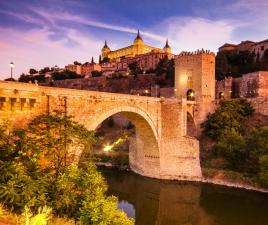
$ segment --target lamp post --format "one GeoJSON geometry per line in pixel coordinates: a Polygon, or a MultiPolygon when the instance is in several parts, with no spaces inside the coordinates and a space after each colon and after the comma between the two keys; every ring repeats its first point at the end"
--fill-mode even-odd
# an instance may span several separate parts
{"type": "Polygon", "coordinates": [[[14,63],[12,61],[9,65],[11,69],[11,80],[13,77],[13,71],[14,63]]]}

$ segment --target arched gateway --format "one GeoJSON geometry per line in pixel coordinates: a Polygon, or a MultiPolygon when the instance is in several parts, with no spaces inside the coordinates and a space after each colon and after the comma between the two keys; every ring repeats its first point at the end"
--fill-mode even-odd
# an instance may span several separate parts
{"type": "Polygon", "coordinates": [[[142,175],[162,179],[193,180],[201,180],[201,173],[199,157],[199,143],[195,138],[186,136],[187,104],[180,102],[176,99],[164,99],[140,96],[87,91],[39,86],[34,84],[28,84],[13,82],[4,82],[0,81],[0,119],[13,121],[16,126],[23,126],[33,117],[41,113],[49,113],[56,109],[64,111],[67,115],[72,115],[76,121],[84,125],[90,130],[94,130],[107,118],[119,112],[124,114],[136,127],[136,135],[131,138],[130,151],[130,166],[133,171],[142,175]]]}

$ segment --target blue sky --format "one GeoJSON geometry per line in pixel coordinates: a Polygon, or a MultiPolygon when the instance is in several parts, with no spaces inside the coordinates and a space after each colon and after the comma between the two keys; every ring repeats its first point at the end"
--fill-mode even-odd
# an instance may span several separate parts
{"type": "Polygon", "coordinates": [[[8,65],[11,60],[15,63],[14,73],[16,77],[32,68],[39,69],[45,66],[52,66],[57,65],[61,67],[76,60],[83,62],[89,61],[93,55],[97,59],[105,39],[112,50],[132,44],[138,28],[140,29],[142,36],[147,44],[163,48],[166,37],[168,38],[174,54],[184,51],[192,51],[203,48],[211,50],[216,52],[218,47],[226,42],[238,43],[243,40],[259,41],[268,38],[268,0],[136,0],[17,0],[0,0],[0,79],[9,77],[10,70],[8,65]]]}

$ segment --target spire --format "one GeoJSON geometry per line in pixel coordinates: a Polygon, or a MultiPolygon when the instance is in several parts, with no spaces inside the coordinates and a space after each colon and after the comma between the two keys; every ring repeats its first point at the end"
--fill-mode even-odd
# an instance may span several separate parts
{"type": "Polygon", "coordinates": [[[170,48],[168,41],[168,39],[166,39],[166,43],[164,48],[170,48]]]}
{"type": "Polygon", "coordinates": [[[92,55],[91,64],[94,64],[94,59],[92,55]]]}
{"type": "Polygon", "coordinates": [[[104,48],[108,48],[107,41],[105,39],[105,43],[104,48]]]}
{"type": "Polygon", "coordinates": [[[140,39],[141,38],[140,35],[139,28],[138,30],[137,37],[135,37],[140,39]]]}

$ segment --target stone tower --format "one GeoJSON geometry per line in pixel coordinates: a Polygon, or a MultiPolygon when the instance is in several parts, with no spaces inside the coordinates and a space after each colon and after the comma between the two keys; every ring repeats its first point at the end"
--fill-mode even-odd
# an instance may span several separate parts
{"type": "Polygon", "coordinates": [[[101,58],[102,56],[102,60],[103,59],[109,55],[107,54],[111,51],[107,44],[107,42],[105,39],[105,43],[101,51],[102,53],[101,58]]]}
{"type": "Polygon", "coordinates": [[[191,101],[195,101],[198,103],[209,103],[215,100],[215,54],[211,52],[202,50],[199,50],[195,52],[183,52],[178,55],[175,60],[175,84],[176,96],[179,98],[184,98],[191,101]]]}
{"type": "Polygon", "coordinates": [[[169,46],[168,39],[166,41],[165,47],[164,45],[163,51],[166,53],[171,53],[171,47],[169,46]]]}

